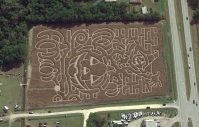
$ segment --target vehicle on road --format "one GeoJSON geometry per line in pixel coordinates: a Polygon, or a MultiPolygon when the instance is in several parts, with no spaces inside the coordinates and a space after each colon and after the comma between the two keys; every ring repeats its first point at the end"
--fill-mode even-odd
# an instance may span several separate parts
{"type": "Polygon", "coordinates": [[[150,109],[149,105],[147,108],[146,106],[146,109],[150,109]]]}
{"type": "Polygon", "coordinates": [[[165,102],[164,104],[161,105],[166,106],[165,102]]]}
{"type": "Polygon", "coordinates": [[[188,17],[186,17],[186,20],[188,20],[188,17]]]}
{"type": "Polygon", "coordinates": [[[195,104],[195,100],[193,100],[193,104],[195,104]]]}
{"type": "Polygon", "coordinates": [[[191,66],[189,62],[188,66],[190,70],[191,68],[191,66]]]}
{"type": "Polygon", "coordinates": [[[196,106],[198,106],[198,103],[196,101],[196,106]]]}
{"type": "Polygon", "coordinates": [[[34,112],[33,111],[29,111],[29,114],[33,114],[34,112]]]}
{"type": "Polygon", "coordinates": [[[194,87],[196,85],[194,81],[194,87]]]}
{"type": "Polygon", "coordinates": [[[189,58],[189,53],[188,56],[189,58]]]}
{"type": "Polygon", "coordinates": [[[0,119],[0,122],[4,121],[2,120],[4,119],[0,119]]]}
{"type": "Polygon", "coordinates": [[[190,46],[189,50],[192,51],[192,48],[190,46]]]}

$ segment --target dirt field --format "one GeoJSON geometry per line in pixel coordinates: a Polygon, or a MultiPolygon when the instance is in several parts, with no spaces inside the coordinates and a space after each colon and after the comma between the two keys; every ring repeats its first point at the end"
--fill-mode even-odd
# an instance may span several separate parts
{"type": "Polygon", "coordinates": [[[147,97],[157,95],[166,95],[167,90],[165,64],[163,56],[162,32],[160,24],[147,25],[137,24],[108,23],[110,24],[74,25],[76,26],[38,26],[33,29],[32,60],[32,67],[30,83],[28,90],[28,107],[36,107],[62,105],[81,104],[91,104],[100,102],[117,101],[147,97]]]}

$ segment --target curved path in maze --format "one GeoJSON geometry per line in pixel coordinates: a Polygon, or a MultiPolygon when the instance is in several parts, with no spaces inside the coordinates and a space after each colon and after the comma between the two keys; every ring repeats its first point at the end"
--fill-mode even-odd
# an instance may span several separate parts
{"type": "Polygon", "coordinates": [[[109,25],[96,25],[87,27],[79,26],[78,29],[73,28],[58,29],[55,30],[47,27],[38,27],[34,28],[33,59],[33,70],[29,88],[28,91],[29,103],[35,103],[31,105],[40,105],[37,101],[38,97],[33,98],[35,95],[43,97],[45,101],[41,101],[42,105],[51,105],[57,103],[66,104],[88,102],[104,102],[108,101],[128,99],[144,97],[155,95],[166,95],[166,80],[165,67],[163,57],[161,27],[159,24],[142,26],[141,24],[135,25],[127,25],[123,24],[109,25]],[[52,97],[52,103],[50,101],[49,97],[52,97]]]}

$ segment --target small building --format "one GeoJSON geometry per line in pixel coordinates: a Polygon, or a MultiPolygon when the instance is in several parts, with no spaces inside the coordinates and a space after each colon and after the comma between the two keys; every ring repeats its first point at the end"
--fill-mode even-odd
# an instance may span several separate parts
{"type": "Polygon", "coordinates": [[[153,119],[149,119],[151,120],[145,120],[146,122],[146,127],[157,127],[157,122],[153,119]]]}
{"type": "Polygon", "coordinates": [[[147,8],[148,7],[144,6],[142,8],[142,14],[146,14],[147,12],[147,8]]]}
{"type": "Polygon", "coordinates": [[[4,106],[3,111],[6,112],[10,109],[6,106],[4,106]]]}
{"type": "Polygon", "coordinates": [[[116,2],[118,0],[105,0],[105,2],[116,2]]]}
{"type": "Polygon", "coordinates": [[[129,3],[134,4],[141,4],[142,2],[142,0],[130,0],[129,3]]]}

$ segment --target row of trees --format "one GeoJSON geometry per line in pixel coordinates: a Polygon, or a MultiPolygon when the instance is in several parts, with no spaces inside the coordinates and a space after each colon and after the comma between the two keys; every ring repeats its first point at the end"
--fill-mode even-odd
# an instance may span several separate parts
{"type": "Polygon", "coordinates": [[[25,6],[24,6],[18,2],[13,2],[11,1],[9,2],[5,0],[1,0],[0,5],[1,5],[0,8],[0,65],[14,62],[19,61],[24,61],[24,60],[26,57],[27,48],[26,47],[26,42],[27,38],[26,37],[28,30],[27,23],[24,19],[24,17],[27,13],[28,15],[28,11],[25,6]]]}
{"type": "Polygon", "coordinates": [[[85,5],[70,1],[68,2],[62,3],[58,2],[50,3],[46,1],[45,2],[35,3],[36,4],[30,3],[27,6],[32,9],[29,15],[26,16],[26,20],[29,22],[82,22],[111,21],[122,21],[143,20],[160,20],[162,17],[159,13],[155,11],[151,11],[148,14],[144,15],[140,13],[134,9],[131,10],[129,4],[125,3],[126,2],[116,3],[108,3],[102,2],[96,5],[97,6],[89,5],[85,6],[85,5]]]}
{"type": "Polygon", "coordinates": [[[84,22],[109,21],[121,21],[144,20],[159,20],[163,17],[158,13],[151,9],[150,13],[144,15],[134,9],[130,9],[129,5],[123,2],[119,3],[106,3],[102,2],[95,6],[88,4],[80,2],[75,2],[72,0],[13,0],[1,0],[0,3],[0,61],[0,65],[10,63],[17,61],[21,61],[25,60],[27,50],[26,46],[28,27],[28,23],[56,23],[61,22],[61,23],[84,22]]]}

